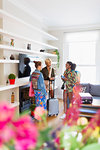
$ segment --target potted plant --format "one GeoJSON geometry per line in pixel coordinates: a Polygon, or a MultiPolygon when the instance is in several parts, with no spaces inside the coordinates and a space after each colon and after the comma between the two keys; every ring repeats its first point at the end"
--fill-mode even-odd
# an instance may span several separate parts
{"type": "Polygon", "coordinates": [[[34,112],[36,105],[35,104],[31,104],[30,108],[31,112],[31,116],[34,116],[34,112]]]}
{"type": "Polygon", "coordinates": [[[8,77],[10,84],[15,84],[15,80],[16,76],[15,74],[9,74],[8,77]]]}
{"type": "Polygon", "coordinates": [[[57,65],[59,69],[59,65],[60,55],[58,50],[54,50],[54,52],[57,56],[57,65]]]}

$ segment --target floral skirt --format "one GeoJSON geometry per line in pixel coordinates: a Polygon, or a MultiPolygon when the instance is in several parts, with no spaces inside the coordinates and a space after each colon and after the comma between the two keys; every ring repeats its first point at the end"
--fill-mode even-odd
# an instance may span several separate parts
{"type": "Polygon", "coordinates": [[[47,109],[47,101],[45,96],[42,92],[38,91],[35,91],[35,99],[36,107],[39,106],[44,107],[44,109],[47,109]]]}

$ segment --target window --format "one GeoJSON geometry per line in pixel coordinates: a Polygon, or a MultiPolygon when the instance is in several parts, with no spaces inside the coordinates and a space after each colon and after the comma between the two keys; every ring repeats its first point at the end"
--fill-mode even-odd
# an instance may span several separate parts
{"type": "Polygon", "coordinates": [[[82,83],[86,82],[95,83],[96,81],[96,46],[98,38],[98,32],[96,31],[88,31],[86,32],[79,32],[69,33],[65,33],[65,44],[68,50],[68,60],[73,61],[71,62],[76,63],[77,67],[76,70],[80,71],[81,75],[81,81],[82,83]]]}

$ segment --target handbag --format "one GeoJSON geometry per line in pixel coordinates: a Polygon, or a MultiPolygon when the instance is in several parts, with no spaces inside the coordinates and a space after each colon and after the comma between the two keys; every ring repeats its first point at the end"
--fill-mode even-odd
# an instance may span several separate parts
{"type": "Polygon", "coordinates": [[[31,80],[29,91],[29,97],[34,97],[35,96],[34,91],[32,86],[32,82],[31,80]]]}

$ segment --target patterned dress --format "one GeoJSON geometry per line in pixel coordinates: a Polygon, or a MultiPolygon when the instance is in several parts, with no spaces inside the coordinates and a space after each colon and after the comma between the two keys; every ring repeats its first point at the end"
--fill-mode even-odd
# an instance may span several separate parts
{"type": "Polygon", "coordinates": [[[64,72],[64,75],[67,79],[66,83],[65,81],[66,87],[66,93],[73,92],[73,88],[76,82],[76,75],[75,71],[71,71],[67,70],[64,72]]]}
{"type": "Polygon", "coordinates": [[[33,87],[35,95],[35,99],[36,107],[39,106],[44,107],[44,109],[47,109],[47,104],[46,95],[47,95],[45,87],[44,80],[42,73],[38,70],[36,70],[32,73],[31,78],[33,87]]]}

